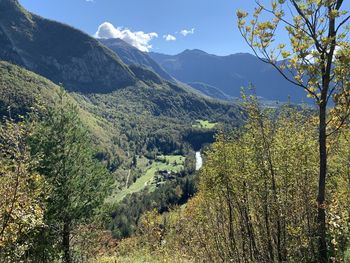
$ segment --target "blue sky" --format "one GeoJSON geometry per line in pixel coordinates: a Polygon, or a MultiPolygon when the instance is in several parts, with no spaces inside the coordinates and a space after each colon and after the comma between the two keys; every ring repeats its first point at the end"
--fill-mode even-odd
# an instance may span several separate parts
{"type": "Polygon", "coordinates": [[[125,37],[129,40],[134,42],[140,49],[169,54],[179,53],[186,49],[201,49],[209,53],[223,55],[241,52],[250,52],[239,33],[237,29],[235,13],[237,9],[254,10],[255,0],[49,0],[20,0],[21,4],[30,11],[45,17],[71,25],[91,35],[95,34],[101,24],[108,22],[102,26],[100,32],[101,36],[111,35],[125,37]],[[145,33],[135,33],[141,31],[145,33]]]}

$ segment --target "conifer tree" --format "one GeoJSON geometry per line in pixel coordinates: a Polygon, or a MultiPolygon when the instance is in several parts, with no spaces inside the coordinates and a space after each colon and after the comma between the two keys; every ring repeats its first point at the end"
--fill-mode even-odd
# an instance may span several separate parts
{"type": "MultiPolygon", "coordinates": [[[[66,263],[72,262],[71,255],[71,247],[70,243],[72,230],[77,224],[84,222],[93,216],[94,212],[103,202],[104,198],[107,194],[110,183],[109,174],[104,166],[95,159],[91,140],[79,117],[79,109],[68,100],[62,90],[58,101],[54,107],[48,109],[46,116],[44,117],[33,141],[36,151],[41,153],[43,157],[41,162],[39,172],[46,176],[51,188],[45,218],[46,222],[49,227],[50,237],[60,236],[58,243],[59,250],[64,252],[63,261],[66,263]]],[[[46,242],[49,240],[42,240],[46,242]]]]}

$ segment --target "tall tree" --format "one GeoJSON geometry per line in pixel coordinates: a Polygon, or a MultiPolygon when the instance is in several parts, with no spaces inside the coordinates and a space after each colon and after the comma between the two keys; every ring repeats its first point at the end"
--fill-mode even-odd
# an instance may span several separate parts
{"type": "Polygon", "coordinates": [[[64,252],[63,261],[66,263],[72,262],[71,255],[71,231],[74,226],[90,218],[93,214],[96,208],[102,204],[110,184],[109,175],[105,167],[94,158],[94,154],[91,146],[92,142],[79,117],[79,109],[70,102],[62,90],[58,101],[55,106],[49,109],[36,133],[33,143],[36,151],[41,153],[44,157],[41,161],[39,171],[46,176],[51,188],[45,219],[50,227],[50,231],[57,229],[61,238],[60,243],[60,249],[64,252]]]}
{"type": "Polygon", "coordinates": [[[313,98],[318,107],[319,149],[319,181],[317,203],[318,214],[319,258],[319,262],[328,262],[328,254],[326,220],[326,211],[327,207],[326,200],[327,162],[327,137],[338,131],[343,124],[347,121],[350,114],[350,69],[349,65],[350,59],[350,44],[347,39],[350,28],[348,23],[350,19],[349,12],[341,9],[345,0],[284,0],[272,1],[271,7],[267,7],[257,0],[257,6],[248,25],[246,21],[249,16],[246,11],[237,11],[239,29],[243,37],[254,52],[261,60],[274,66],[284,78],[296,86],[305,90],[309,97],[313,98]],[[276,39],[283,26],[288,32],[290,43],[278,43],[276,39]],[[332,99],[335,105],[331,111],[327,111],[327,106],[331,104],[332,99]],[[266,19],[262,19],[262,13],[266,14],[266,19]]]}

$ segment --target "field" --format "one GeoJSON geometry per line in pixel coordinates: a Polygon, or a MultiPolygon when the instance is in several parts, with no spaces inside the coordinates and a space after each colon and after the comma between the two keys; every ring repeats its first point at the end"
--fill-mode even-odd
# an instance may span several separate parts
{"type": "Polygon", "coordinates": [[[118,193],[115,197],[115,200],[118,202],[122,200],[129,194],[135,193],[140,191],[144,189],[145,187],[149,186],[151,191],[155,189],[155,185],[153,184],[153,180],[158,170],[166,170],[174,172],[179,172],[184,169],[184,165],[185,157],[180,155],[171,155],[163,156],[163,155],[157,157],[154,161],[150,163],[148,159],[144,158],[140,158],[138,161],[138,166],[144,170],[144,174],[133,183],[132,185],[118,193]]]}
{"type": "Polygon", "coordinates": [[[192,125],[193,128],[208,129],[212,129],[218,124],[216,123],[210,122],[207,120],[196,120],[195,124],[192,125]]]}

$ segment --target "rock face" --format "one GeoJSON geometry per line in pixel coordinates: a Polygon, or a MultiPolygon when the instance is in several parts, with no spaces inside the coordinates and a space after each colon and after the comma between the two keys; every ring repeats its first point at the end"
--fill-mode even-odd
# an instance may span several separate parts
{"type": "Polygon", "coordinates": [[[69,91],[90,92],[109,92],[135,83],[135,77],[131,70],[124,64],[116,54],[85,33],[60,23],[45,19],[30,13],[20,6],[17,0],[0,0],[0,43],[1,47],[0,54],[0,60],[5,60],[24,67],[49,79],[57,83],[62,83],[69,91]]]}

